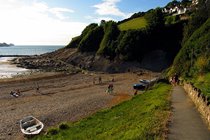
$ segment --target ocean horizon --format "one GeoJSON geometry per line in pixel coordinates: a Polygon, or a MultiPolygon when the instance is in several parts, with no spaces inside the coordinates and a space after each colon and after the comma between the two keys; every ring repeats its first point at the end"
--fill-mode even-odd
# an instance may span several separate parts
{"type": "MultiPolygon", "coordinates": [[[[18,46],[0,47],[0,55],[4,56],[5,55],[40,55],[46,53],[52,52],[59,49],[64,47],[65,46],[60,46],[42,45],[16,45],[18,46]]],[[[17,67],[17,66],[10,63],[8,62],[12,59],[14,59],[14,57],[0,57],[0,79],[9,78],[13,77],[14,76],[28,72],[29,72],[29,70],[24,68],[17,67]]]]}
{"type": "Polygon", "coordinates": [[[61,45],[16,45],[14,46],[4,47],[0,47],[0,55],[40,55],[45,53],[52,52],[59,49],[65,47],[61,45]]]}

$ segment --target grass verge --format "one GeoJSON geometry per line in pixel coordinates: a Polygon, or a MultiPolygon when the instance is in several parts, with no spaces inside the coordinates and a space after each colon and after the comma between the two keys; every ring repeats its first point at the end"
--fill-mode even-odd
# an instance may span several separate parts
{"type": "Polygon", "coordinates": [[[207,97],[209,102],[210,102],[210,86],[209,88],[210,80],[210,73],[205,73],[207,74],[200,75],[195,78],[189,82],[191,82],[195,84],[193,85],[197,88],[201,90],[202,94],[203,94],[207,97]]]}
{"type": "Polygon", "coordinates": [[[49,133],[45,135],[40,136],[33,138],[36,140],[87,140],[85,139],[94,140],[106,140],[104,139],[112,140],[117,139],[123,140],[132,139],[130,140],[139,139],[164,139],[165,129],[166,131],[166,125],[169,117],[170,111],[170,103],[169,99],[170,95],[169,93],[171,86],[163,83],[159,83],[154,86],[151,90],[149,90],[143,94],[136,96],[130,100],[122,103],[109,109],[101,111],[97,113],[92,116],[82,120],[74,123],[70,123],[62,130],[60,126],[58,127],[49,129],[49,133]],[[52,133],[51,131],[55,132],[57,133],[52,133]]]}
{"type": "Polygon", "coordinates": [[[119,24],[118,27],[121,31],[123,31],[131,29],[138,29],[145,28],[147,26],[147,22],[145,18],[143,17],[138,17],[140,18],[135,18],[124,23],[119,24]]]}

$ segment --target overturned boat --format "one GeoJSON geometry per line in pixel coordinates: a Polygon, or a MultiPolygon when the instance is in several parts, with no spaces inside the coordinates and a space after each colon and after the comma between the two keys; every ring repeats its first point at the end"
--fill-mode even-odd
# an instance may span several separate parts
{"type": "Polygon", "coordinates": [[[20,121],[20,127],[23,134],[28,135],[35,135],[40,133],[44,127],[44,124],[40,121],[34,117],[32,116],[28,116],[26,117],[21,120],[20,121]]]}

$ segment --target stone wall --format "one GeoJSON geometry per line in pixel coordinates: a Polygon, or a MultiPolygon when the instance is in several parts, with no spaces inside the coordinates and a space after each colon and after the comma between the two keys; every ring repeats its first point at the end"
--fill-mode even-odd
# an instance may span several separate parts
{"type": "Polygon", "coordinates": [[[184,88],[185,90],[188,94],[196,106],[199,112],[200,112],[207,123],[209,128],[210,128],[210,106],[208,101],[206,97],[202,94],[201,95],[201,91],[194,87],[190,84],[186,83],[184,83],[184,88]]]}

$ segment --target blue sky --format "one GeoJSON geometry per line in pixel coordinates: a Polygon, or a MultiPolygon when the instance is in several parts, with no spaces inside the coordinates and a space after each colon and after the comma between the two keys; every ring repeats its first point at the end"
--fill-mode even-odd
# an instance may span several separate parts
{"type": "Polygon", "coordinates": [[[67,45],[70,41],[72,37],[79,35],[84,28],[89,24],[94,22],[99,23],[102,19],[109,20],[113,20],[118,21],[130,17],[134,13],[141,11],[146,11],[152,8],[162,7],[172,0],[29,0],[0,0],[0,16],[1,20],[0,25],[0,32],[1,30],[0,38],[1,38],[0,42],[4,42],[13,43],[19,45],[67,45]]]}
{"type": "Polygon", "coordinates": [[[46,3],[53,7],[59,6],[60,7],[64,7],[70,9],[71,9],[75,12],[72,14],[70,14],[68,15],[70,19],[76,21],[76,20],[84,22],[95,22],[97,18],[100,19],[104,17],[107,18],[111,18],[114,20],[121,20],[125,18],[125,17],[118,15],[120,16],[108,14],[106,15],[100,15],[96,10],[101,8],[102,10],[103,6],[102,3],[108,3],[108,2],[112,3],[115,7],[117,9],[128,16],[129,16],[134,13],[141,11],[146,11],[150,9],[158,7],[162,7],[166,5],[167,3],[171,1],[172,0],[45,0],[46,3]],[[100,5],[101,3],[101,6],[97,8],[96,5],[100,5]],[[86,18],[88,17],[93,17],[91,18],[86,18]]]}

